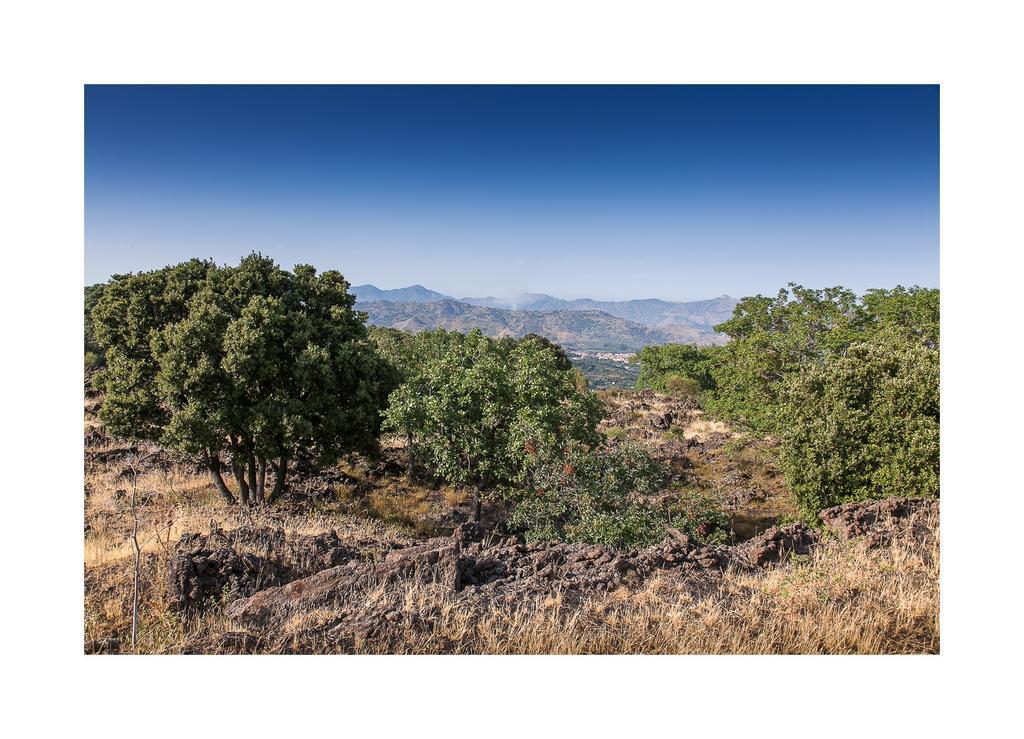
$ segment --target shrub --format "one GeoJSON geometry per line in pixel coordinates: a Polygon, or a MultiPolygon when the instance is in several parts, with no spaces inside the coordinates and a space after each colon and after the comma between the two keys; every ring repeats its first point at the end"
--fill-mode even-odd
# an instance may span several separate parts
{"type": "Polygon", "coordinates": [[[664,534],[665,518],[641,499],[660,490],[667,477],[667,471],[661,463],[651,458],[642,447],[634,443],[626,443],[614,449],[589,447],[576,443],[539,457],[532,468],[530,485],[505,492],[513,504],[511,524],[523,530],[530,541],[557,540],[611,545],[629,548],[641,547],[659,541],[664,534]]]}
{"type": "Polygon", "coordinates": [[[724,544],[728,538],[730,526],[730,517],[723,509],[720,501],[714,494],[697,489],[686,489],[681,492],[672,520],[672,524],[703,544],[724,544]]]}
{"type": "Polygon", "coordinates": [[[596,428],[601,416],[601,403],[580,383],[580,377],[558,346],[531,335],[519,340],[488,338],[478,330],[465,334],[440,330],[421,333],[404,340],[403,384],[391,394],[385,416],[386,429],[406,436],[411,457],[425,466],[434,477],[455,484],[467,484],[479,488],[522,483],[526,478],[531,452],[572,440],[592,446],[601,440],[596,428]]]}
{"type": "Polygon", "coordinates": [[[668,393],[677,397],[696,397],[698,393],[699,387],[697,382],[689,378],[676,374],[672,374],[667,377],[664,384],[668,393]]]}
{"type": "Polygon", "coordinates": [[[845,354],[831,357],[821,365],[809,367],[788,385],[785,398],[788,426],[783,439],[781,460],[786,479],[806,517],[812,518],[822,509],[846,502],[895,496],[934,497],[939,494],[939,352],[895,332],[886,332],[871,341],[852,345],[845,354]]]}
{"type": "Polygon", "coordinates": [[[721,349],[717,347],[700,347],[684,344],[669,344],[658,346],[647,346],[632,357],[631,362],[640,365],[640,371],[635,384],[636,389],[647,389],[675,394],[690,395],[714,388],[714,380],[711,373],[714,358],[721,349]]]}

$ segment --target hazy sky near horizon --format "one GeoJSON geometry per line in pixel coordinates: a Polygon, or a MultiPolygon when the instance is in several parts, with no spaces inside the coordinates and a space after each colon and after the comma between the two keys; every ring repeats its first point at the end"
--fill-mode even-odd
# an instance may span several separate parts
{"type": "Polygon", "coordinates": [[[86,282],[98,282],[118,273],[151,269],[199,256],[230,264],[253,250],[269,255],[288,268],[299,262],[340,270],[353,283],[392,288],[418,283],[457,297],[543,292],[561,297],[694,299],[773,292],[792,280],[813,288],[839,284],[858,290],[899,285],[939,286],[939,94],[937,86],[87,86],[85,133],[86,282]]]}

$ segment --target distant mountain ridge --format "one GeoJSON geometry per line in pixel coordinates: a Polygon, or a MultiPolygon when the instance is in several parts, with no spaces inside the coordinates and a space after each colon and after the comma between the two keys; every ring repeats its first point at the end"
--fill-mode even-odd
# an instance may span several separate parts
{"type": "Polygon", "coordinates": [[[397,302],[426,303],[447,300],[454,300],[450,296],[428,289],[418,284],[403,288],[382,290],[371,284],[350,287],[350,292],[356,295],[357,300],[364,302],[385,301],[397,302]]]}
{"type": "Polygon", "coordinates": [[[521,337],[529,333],[542,335],[570,350],[633,352],[652,344],[678,343],[715,344],[724,343],[724,336],[688,326],[651,327],[597,310],[514,310],[472,305],[455,299],[425,303],[386,301],[357,302],[357,308],[367,313],[371,324],[413,332],[440,328],[465,332],[475,329],[494,337],[521,337]]]}
{"type": "Polygon", "coordinates": [[[686,302],[675,302],[656,299],[642,299],[623,301],[601,301],[584,298],[571,300],[557,298],[549,295],[530,293],[507,299],[493,297],[475,298],[471,297],[457,298],[428,289],[420,285],[384,291],[370,284],[350,288],[360,302],[386,301],[404,303],[426,303],[449,300],[486,308],[539,311],[582,311],[595,310],[652,327],[686,326],[713,333],[713,326],[726,320],[731,316],[738,301],[726,295],[706,300],[686,302]]]}

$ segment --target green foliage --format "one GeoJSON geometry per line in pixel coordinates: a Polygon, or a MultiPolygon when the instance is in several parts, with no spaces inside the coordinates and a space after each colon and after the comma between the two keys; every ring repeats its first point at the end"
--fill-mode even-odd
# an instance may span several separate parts
{"type": "Polygon", "coordinates": [[[642,447],[634,443],[622,444],[613,449],[592,447],[574,442],[563,449],[554,449],[538,455],[531,466],[530,484],[506,491],[506,495],[513,503],[511,524],[523,530],[530,541],[557,540],[611,545],[630,548],[641,547],[660,541],[665,525],[664,518],[640,500],[641,496],[652,495],[662,488],[667,475],[664,465],[651,458],[642,447]]]}
{"type": "Polygon", "coordinates": [[[103,363],[102,351],[96,339],[92,316],[92,311],[105,291],[106,285],[102,283],[84,287],[84,341],[85,367],[97,367],[103,363]]]}
{"type": "Polygon", "coordinates": [[[705,398],[705,407],[710,411],[746,426],[757,433],[777,433],[786,423],[780,413],[780,398],[784,381],[802,367],[846,346],[857,336],[858,304],[854,292],[838,287],[812,291],[792,284],[789,290],[781,289],[775,298],[760,296],[744,298],[736,307],[732,318],[714,328],[729,335],[731,340],[718,355],[713,371],[716,383],[715,392],[705,398]]]}
{"type": "Polygon", "coordinates": [[[580,384],[580,378],[562,352],[545,339],[529,336],[519,340],[489,338],[477,331],[466,334],[440,330],[402,336],[375,332],[375,340],[387,356],[400,355],[396,360],[405,381],[391,394],[385,417],[386,429],[407,436],[413,454],[434,476],[452,483],[485,487],[522,482],[526,476],[530,452],[574,440],[590,444],[600,440],[595,428],[601,416],[600,402],[580,384]]]}
{"type": "Polygon", "coordinates": [[[841,355],[854,343],[868,340],[881,333],[893,333],[930,348],[938,348],[939,299],[937,290],[899,287],[893,290],[872,290],[860,299],[851,291],[837,286],[817,291],[790,284],[790,290],[781,289],[775,298],[760,296],[745,298],[737,305],[733,317],[715,328],[730,336],[730,342],[716,353],[711,371],[715,388],[702,397],[706,410],[745,426],[758,433],[781,433],[789,423],[781,403],[788,380],[806,368],[820,365],[830,357],[841,355]]]}
{"type": "Polygon", "coordinates": [[[648,389],[676,395],[694,395],[702,391],[713,389],[715,384],[712,372],[715,357],[720,351],[721,347],[700,347],[684,344],[670,344],[658,346],[649,346],[634,355],[630,362],[640,365],[640,370],[635,387],[639,389],[648,389]]]}
{"type": "Polygon", "coordinates": [[[814,517],[821,509],[846,502],[895,496],[935,497],[939,492],[939,353],[917,341],[908,341],[906,333],[892,330],[875,335],[870,341],[854,344],[843,354],[830,356],[824,363],[808,367],[787,386],[785,396],[786,429],[781,455],[783,471],[806,516],[814,517]]]}
{"type": "Polygon", "coordinates": [[[674,525],[702,544],[723,544],[728,540],[730,527],[730,517],[723,509],[720,501],[714,494],[698,489],[687,489],[680,492],[679,501],[672,519],[674,525]]]}
{"type": "Polygon", "coordinates": [[[927,348],[938,349],[940,342],[940,299],[939,290],[914,287],[909,289],[899,286],[891,290],[874,289],[867,292],[862,298],[865,320],[869,329],[893,332],[924,344],[927,348]]]}
{"type": "Polygon", "coordinates": [[[680,345],[649,347],[635,356],[642,368],[637,387],[684,394],[693,391],[695,382],[705,410],[758,433],[784,436],[785,474],[806,515],[814,517],[821,508],[845,501],[892,495],[936,495],[938,490],[938,432],[939,290],[913,287],[870,291],[861,297],[839,286],[816,291],[792,284],[772,298],[758,295],[741,300],[731,319],[715,327],[731,337],[728,345],[703,350],[680,345]]]}
{"type": "Polygon", "coordinates": [[[289,460],[302,452],[330,462],[346,452],[374,449],[380,426],[380,410],[395,382],[395,372],[376,352],[341,274],[333,270],[319,274],[310,266],[297,266],[293,273],[281,269],[269,259],[255,253],[233,268],[197,260],[150,272],[117,276],[108,283],[92,312],[96,341],[106,352],[106,365],[95,382],[106,394],[100,416],[113,435],[152,440],[208,460],[224,497],[231,498],[219,477],[219,454],[226,451],[244,500],[263,501],[263,480],[269,464],[277,471],[273,498],[282,490],[289,460]]]}

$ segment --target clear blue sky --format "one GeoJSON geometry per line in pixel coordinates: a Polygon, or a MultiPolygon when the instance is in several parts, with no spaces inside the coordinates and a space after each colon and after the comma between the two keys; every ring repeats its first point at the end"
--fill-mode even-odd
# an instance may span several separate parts
{"type": "Polygon", "coordinates": [[[124,272],[155,268],[196,256],[232,263],[255,249],[287,267],[302,262],[341,270],[350,281],[392,288],[417,283],[458,297],[543,292],[563,297],[692,299],[771,292],[791,281],[817,287],[840,284],[859,290],[900,284],[938,286],[939,95],[937,86],[90,86],[86,87],[86,280],[90,283],[124,272]]]}

